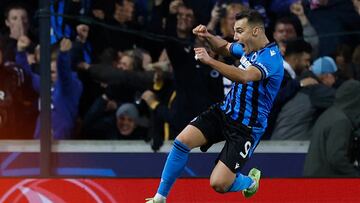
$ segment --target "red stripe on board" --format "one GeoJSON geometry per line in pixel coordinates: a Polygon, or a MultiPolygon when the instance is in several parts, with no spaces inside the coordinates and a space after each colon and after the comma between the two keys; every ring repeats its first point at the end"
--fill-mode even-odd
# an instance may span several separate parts
{"type": "MultiPolygon", "coordinates": [[[[214,203],[219,202],[223,203],[240,202],[337,202],[350,202],[348,203],[360,202],[360,179],[262,179],[260,183],[260,188],[258,193],[253,197],[249,199],[245,199],[241,193],[235,193],[219,194],[215,192],[210,188],[208,179],[179,179],[176,183],[168,198],[168,203],[214,203]]],[[[144,198],[153,196],[156,191],[159,179],[20,179],[14,178],[12,179],[0,179],[0,202],[13,202],[26,203],[33,199],[46,198],[53,202],[60,203],[83,202],[90,203],[95,202],[138,203],[145,202],[144,198]]]]}

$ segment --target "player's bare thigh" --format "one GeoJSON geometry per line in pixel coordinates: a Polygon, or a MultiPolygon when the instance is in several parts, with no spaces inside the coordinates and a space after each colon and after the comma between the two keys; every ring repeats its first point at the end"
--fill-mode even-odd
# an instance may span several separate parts
{"type": "Polygon", "coordinates": [[[181,142],[187,146],[191,149],[202,146],[202,145],[206,144],[207,141],[205,137],[201,131],[197,128],[196,127],[191,125],[187,125],[183,130],[176,138],[177,139],[181,142]]]}
{"type": "Polygon", "coordinates": [[[227,192],[230,187],[233,183],[236,176],[236,174],[231,171],[221,160],[219,160],[212,172],[210,179],[210,184],[211,186],[216,192],[223,193],[227,192]]]}

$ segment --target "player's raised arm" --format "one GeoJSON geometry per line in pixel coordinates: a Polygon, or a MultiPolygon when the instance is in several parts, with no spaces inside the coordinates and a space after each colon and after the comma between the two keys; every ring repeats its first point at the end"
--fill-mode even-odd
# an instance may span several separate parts
{"type": "Polygon", "coordinates": [[[208,32],[208,31],[205,25],[201,25],[202,24],[199,25],[193,29],[193,34],[199,37],[204,38],[210,43],[212,49],[219,54],[223,55],[224,56],[230,56],[230,51],[229,51],[231,44],[225,40],[208,32]]]}
{"type": "Polygon", "coordinates": [[[239,82],[244,84],[250,81],[256,81],[260,80],[264,77],[262,73],[258,68],[253,65],[249,63],[247,68],[245,69],[238,68],[232,65],[229,65],[214,59],[209,56],[205,48],[194,48],[195,53],[197,57],[201,62],[210,66],[218,71],[224,76],[230,80],[234,82],[239,82]]]}

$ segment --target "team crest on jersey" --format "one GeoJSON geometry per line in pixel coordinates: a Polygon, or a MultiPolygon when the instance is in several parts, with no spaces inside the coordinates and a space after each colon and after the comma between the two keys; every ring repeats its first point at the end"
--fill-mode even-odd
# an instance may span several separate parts
{"type": "Polygon", "coordinates": [[[211,70],[210,75],[212,78],[218,78],[220,74],[219,73],[219,72],[215,70],[211,70]]]}
{"type": "Polygon", "coordinates": [[[256,60],[258,55],[257,56],[257,52],[256,52],[251,56],[250,61],[253,62],[256,60]]]}

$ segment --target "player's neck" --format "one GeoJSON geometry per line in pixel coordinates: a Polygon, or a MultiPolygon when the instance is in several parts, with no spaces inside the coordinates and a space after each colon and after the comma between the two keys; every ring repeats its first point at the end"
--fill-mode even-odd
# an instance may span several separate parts
{"type": "Polygon", "coordinates": [[[262,49],[269,44],[269,41],[266,36],[260,36],[262,37],[258,37],[260,38],[256,40],[254,44],[253,51],[257,51],[262,49]]]}

